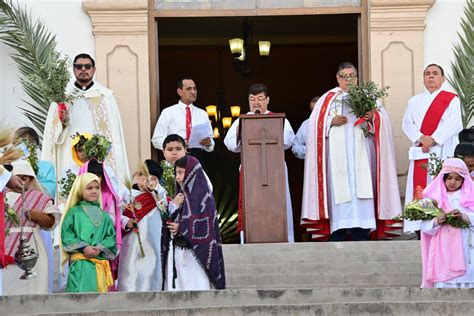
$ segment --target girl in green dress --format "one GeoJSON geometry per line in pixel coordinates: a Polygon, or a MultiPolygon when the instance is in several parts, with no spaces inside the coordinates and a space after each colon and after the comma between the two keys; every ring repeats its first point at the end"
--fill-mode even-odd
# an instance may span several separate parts
{"type": "Polygon", "coordinates": [[[67,292],[107,292],[108,288],[114,284],[108,260],[112,260],[116,255],[115,229],[110,216],[101,209],[101,196],[99,178],[95,175],[88,172],[76,178],[66,203],[61,225],[61,266],[69,261],[69,272],[67,282],[67,292]]]}

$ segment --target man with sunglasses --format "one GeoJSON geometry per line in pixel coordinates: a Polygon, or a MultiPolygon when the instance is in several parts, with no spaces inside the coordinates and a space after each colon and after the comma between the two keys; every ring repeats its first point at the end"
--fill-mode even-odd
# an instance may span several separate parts
{"type": "Polygon", "coordinates": [[[100,134],[108,138],[112,144],[107,157],[105,163],[112,168],[121,180],[128,178],[129,172],[128,161],[121,119],[117,103],[112,90],[108,89],[93,79],[96,69],[94,60],[90,55],[83,53],[74,57],[73,66],[75,81],[73,87],[68,87],[69,91],[74,91],[80,96],[71,103],[64,105],[52,103],[49,110],[44,132],[41,159],[53,162],[56,168],[56,174],[59,178],[72,163],[71,144],[76,133],[100,134]]]}
{"type": "MultiPolygon", "coordinates": [[[[248,93],[248,98],[250,111],[246,114],[272,114],[268,109],[270,98],[268,89],[266,85],[261,83],[255,83],[250,86],[248,93]]],[[[225,138],[224,143],[229,150],[236,153],[240,153],[241,149],[241,142],[238,134],[239,128],[239,119],[236,119],[229,129],[225,138]]],[[[287,172],[285,164],[286,178],[286,191],[287,213],[288,235],[288,242],[294,242],[293,214],[287,172]]],[[[286,150],[291,148],[295,135],[295,134],[288,120],[285,117],[284,130],[284,149],[286,150]]],[[[242,200],[242,196],[239,196],[239,205],[242,200]]],[[[238,193],[243,192],[241,188],[238,193]]]]}
{"type": "Polygon", "coordinates": [[[401,223],[390,220],[401,212],[401,207],[394,156],[394,149],[390,124],[387,114],[379,103],[377,109],[366,113],[363,118],[358,118],[351,112],[347,99],[350,84],[357,84],[357,70],[353,64],[343,61],[336,72],[337,87],[325,93],[316,104],[309,120],[305,166],[301,224],[315,240],[344,241],[350,233],[352,240],[369,240],[369,233],[375,231],[375,239],[385,239],[401,228],[401,223]],[[359,123],[366,123],[368,134],[364,133],[359,123]]]}

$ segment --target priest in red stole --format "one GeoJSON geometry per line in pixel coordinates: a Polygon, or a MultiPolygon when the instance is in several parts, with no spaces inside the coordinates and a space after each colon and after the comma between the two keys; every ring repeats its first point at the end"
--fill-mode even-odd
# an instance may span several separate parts
{"type": "Polygon", "coordinates": [[[401,212],[401,205],[397,179],[396,167],[391,127],[387,114],[380,104],[377,110],[366,113],[364,118],[370,127],[370,133],[366,137],[360,125],[355,124],[358,119],[344,102],[347,97],[348,84],[357,82],[357,70],[353,64],[345,62],[339,66],[336,76],[339,86],[325,93],[318,101],[309,119],[305,165],[301,224],[314,239],[321,241],[327,240],[342,241],[349,237],[354,240],[385,239],[398,234],[402,223],[390,220],[401,212]]]}
{"type": "MultiPolygon", "coordinates": [[[[409,152],[410,163],[408,173],[405,198],[405,204],[421,196],[423,190],[431,180],[427,167],[430,153],[434,153],[439,158],[443,160],[454,155],[455,146],[459,143],[458,134],[463,128],[460,103],[459,98],[454,94],[440,88],[445,80],[444,71],[440,65],[430,64],[425,69],[423,74],[426,91],[412,97],[409,101],[404,115],[402,127],[404,132],[412,142],[409,152]]],[[[404,221],[404,232],[412,232],[420,229],[420,222],[410,221],[404,221]]]]}

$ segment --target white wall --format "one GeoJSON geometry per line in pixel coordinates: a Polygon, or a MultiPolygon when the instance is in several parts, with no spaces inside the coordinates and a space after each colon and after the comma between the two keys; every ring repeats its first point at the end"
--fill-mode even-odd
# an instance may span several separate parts
{"type": "MultiPolygon", "coordinates": [[[[20,5],[27,8],[33,18],[39,18],[50,32],[56,35],[57,49],[72,59],[76,54],[84,52],[88,53],[94,57],[95,53],[95,46],[90,18],[82,9],[82,0],[17,0],[20,5]]],[[[0,43],[0,121],[6,122],[15,128],[25,124],[33,126],[17,107],[26,106],[21,99],[27,98],[18,80],[19,73],[15,63],[10,56],[13,50],[0,43]]]]}
{"type": "MultiPolygon", "coordinates": [[[[425,65],[433,63],[441,65],[445,71],[446,76],[451,75],[451,63],[454,58],[453,48],[455,43],[459,43],[457,32],[461,31],[460,19],[464,17],[464,10],[467,0],[436,0],[435,4],[428,12],[426,19],[425,40],[424,55],[425,65]]],[[[447,82],[443,85],[447,89],[455,92],[447,82]]],[[[420,80],[422,80],[422,74],[420,74],[420,80]]]]}

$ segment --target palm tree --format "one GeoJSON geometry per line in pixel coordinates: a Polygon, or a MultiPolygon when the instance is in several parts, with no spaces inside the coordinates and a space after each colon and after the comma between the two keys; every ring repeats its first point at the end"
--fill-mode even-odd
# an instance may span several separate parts
{"type": "Polygon", "coordinates": [[[47,65],[51,62],[51,58],[57,57],[55,36],[48,31],[43,23],[39,20],[32,21],[26,9],[14,4],[10,1],[0,0],[0,40],[14,51],[11,56],[18,66],[19,71],[21,76],[20,81],[24,90],[31,100],[22,100],[28,106],[19,108],[24,111],[24,115],[31,121],[42,135],[50,103],[46,96],[42,94],[40,88],[27,80],[28,76],[36,75],[42,78],[45,74],[40,71],[43,65],[47,65]]]}
{"type": "Polygon", "coordinates": [[[474,114],[474,0],[467,0],[466,6],[464,10],[465,17],[461,20],[462,32],[458,34],[460,43],[456,44],[454,48],[455,61],[451,63],[452,71],[452,76],[448,76],[448,81],[458,93],[461,102],[462,108],[463,123],[466,128],[472,121],[474,114]]]}

